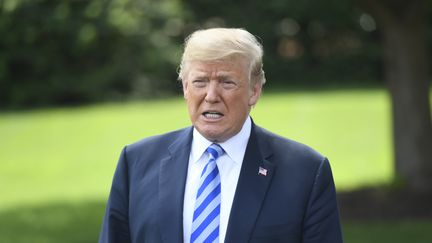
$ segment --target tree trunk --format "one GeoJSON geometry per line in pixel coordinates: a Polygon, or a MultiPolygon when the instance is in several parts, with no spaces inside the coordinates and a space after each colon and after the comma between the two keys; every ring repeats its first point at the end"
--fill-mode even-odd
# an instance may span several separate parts
{"type": "Polygon", "coordinates": [[[424,11],[425,5],[423,0],[401,1],[381,1],[366,0],[368,8],[377,21],[381,28],[384,54],[385,78],[387,82],[391,97],[393,121],[393,139],[394,143],[396,176],[404,181],[412,190],[429,190],[432,184],[432,127],[429,94],[429,90],[426,30],[426,20],[424,11]]]}

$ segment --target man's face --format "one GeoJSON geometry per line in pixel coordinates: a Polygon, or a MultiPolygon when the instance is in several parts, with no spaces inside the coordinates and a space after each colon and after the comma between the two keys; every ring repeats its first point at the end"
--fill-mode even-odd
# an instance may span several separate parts
{"type": "Polygon", "coordinates": [[[207,139],[214,142],[223,142],[235,135],[240,131],[247,117],[252,106],[256,104],[261,92],[261,85],[257,84],[252,87],[249,83],[249,63],[245,60],[241,58],[232,58],[215,61],[192,61],[187,64],[187,70],[183,82],[183,91],[188,107],[190,118],[195,128],[207,139]]]}

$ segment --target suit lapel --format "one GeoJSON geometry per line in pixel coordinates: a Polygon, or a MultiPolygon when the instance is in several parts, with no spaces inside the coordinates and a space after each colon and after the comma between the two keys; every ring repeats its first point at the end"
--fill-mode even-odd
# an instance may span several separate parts
{"type": "Polygon", "coordinates": [[[271,151],[267,148],[268,144],[260,137],[258,129],[255,125],[252,125],[252,129],[241,170],[239,179],[230,215],[225,241],[227,243],[233,243],[248,242],[253,230],[268,188],[275,170],[274,165],[265,159],[271,156],[271,151]],[[260,166],[262,169],[260,174],[259,172],[260,166]]]}
{"type": "Polygon", "coordinates": [[[160,165],[159,180],[159,222],[160,232],[163,242],[169,243],[176,242],[183,242],[183,205],[185,185],[187,174],[188,164],[190,152],[192,136],[192,127],[184,130],[172,144],[168,147],[169,155],[161,161],[160,165]]]}

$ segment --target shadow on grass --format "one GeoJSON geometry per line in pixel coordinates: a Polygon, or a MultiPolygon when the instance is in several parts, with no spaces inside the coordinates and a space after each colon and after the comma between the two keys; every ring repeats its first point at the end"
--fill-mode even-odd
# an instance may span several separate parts
{"type": "Polygon", "coordinates": [[[384,220],[396,221],[407,220],[421,220],[432,221],[432,190],[417,192],[402,187],[382,186],[375,186],[377,187],[362,188],[355,190],[346,192],[338,193],[338,198],[341,215],[343,219],[359,221],[384,220]]]}
{"type": "Polygon", "coordinates": [[[350,243],[405,243],[409,242],[422,243],[427,243],[432,242],[432,234],[430,234],[432,227],[432,191],[414,192],[402,187],[394,186],[378,186],[367,188],[363,188],[347,192],[338,193],[338,199],[343,225],[343,230],[345,238],[345,242],[350,243]]]}
{"type": "MultiPolygon", "coordinates": [[[[3,243],[55,243],[59,242],[66,243],[89,243],[97,242],[99,232],[105,208],[105,201],[86,201],[82,202],[67,202],[51,203],[39,206],[18,207],[0,212],[0,242],[3,243]]],[[[409,219],[404,217],[397,219],[397,217],[385,218],[377,217],[345,217],[348,209],[347,205],[340,205],[343,210],[342,217],[344,237],[346,243],[403,243],[408,242],[425,243],[432,242],[432,235],[429,233],[432,228],[432,220],[427,217],[409,219]]],[[[376,212],[369,204],[361,205],[356,205],[366,211],[372,211],[376,212]]],[[[362,200],[358,200],[359,198],[350,195],[351,200],[355,201],[361,204],[362,200]]],[[[343,198],[342,203],[347,203],[346,198],[343,198]]],[[[362,192],[361,196],[369,195],[362,192]]],[[[394,205],[399,202],[393,201],[394,205]]]]}
{"type": "Polygon", "coordinates": [[[349,222],[343,221],[343,230],[345,243],[428,243],[432,242],[432,234],[430,234],[432,227],[432,221],[415,219],[411,220],[406,219],[402,220],[387,220],[355,221],[351,221],[349,222]]]}
{"type": "Polygon", "coordinates": [[[99,201],[87,202],[78,202],[74,203],[70,202],[48,204],[40,206],[13,208],[5,211],[0,211],[0,242],[7,243],[18,243],[25,242],[42,243],[49,242],[76,243],[97,242],[99,232],[105,207],[105,202],[99,201]]]}

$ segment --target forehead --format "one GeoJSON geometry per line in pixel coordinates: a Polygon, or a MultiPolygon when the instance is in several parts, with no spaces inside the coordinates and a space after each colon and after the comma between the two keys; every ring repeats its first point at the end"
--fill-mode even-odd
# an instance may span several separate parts
{"type": "Polygon", "coordinates": [[[187,71],[190,76],[211,76],[215,75],[218,76],[235,76],[246,75],[249,70],[248,63],[245,59],[241,58],[234,58],[232,59],[227,59],[207,61],[192,61],[188,62],[187,67],[187,71]]]}

